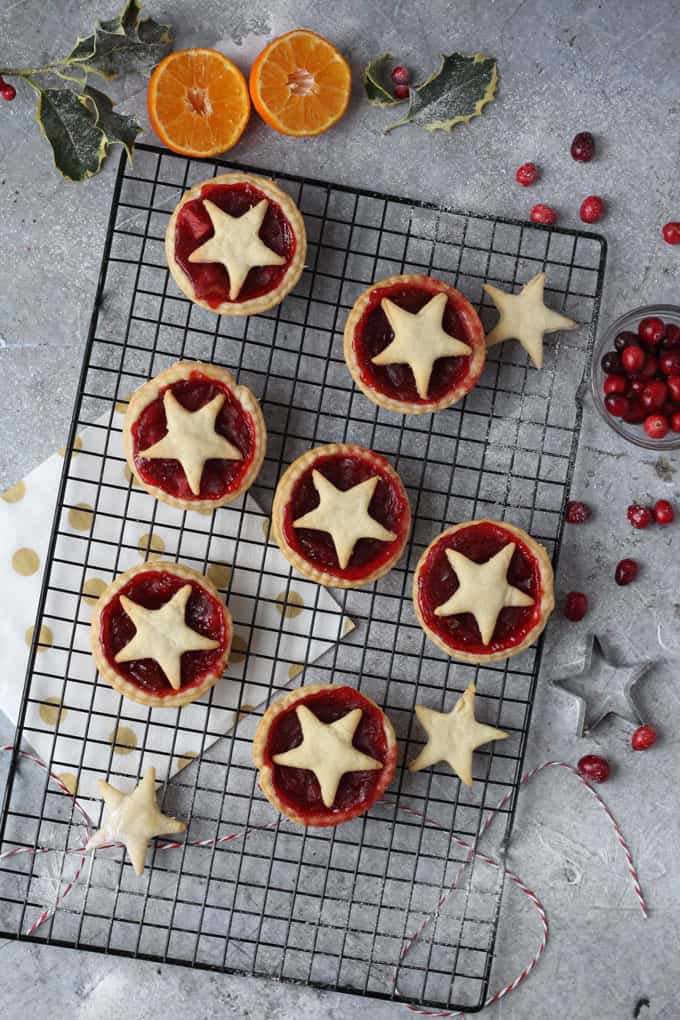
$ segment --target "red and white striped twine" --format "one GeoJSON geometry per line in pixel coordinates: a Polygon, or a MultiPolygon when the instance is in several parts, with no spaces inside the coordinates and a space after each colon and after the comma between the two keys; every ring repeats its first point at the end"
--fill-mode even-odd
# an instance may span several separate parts
{"type": "MultiPolygon", "coordinates": [[[[527,897],[537,912],[541,926],[541,938],[533,957],[514,979],[487,998],[483,1006],[489,1006],[505,997],[525,980],[537,965],[546,947],[549,931],[546,913],[539,899],[517,874],[477,848],[480,840],[512,796],[514,791],[508,791],[501,799],[495,809],[489,811],[473,845],[451,834],[450,841],[467,851],[467,855],[457,871],[448,889],[442,894],[435,909],[407,939],[402,947],[393,976],[393,988],[398,993],[398,974],[400,965],[417,942],[425,929],[439,914],[441,908],[457,887],[462,870],[477,856],[483,863],[504,873],[527,897]]],[[[644,917],[648,918],[648,911],[630,849],[617,822],[601,796],[570,764],[558,761],[547,761],[522,775],[519,785],[524,785],[546,769],[554,767],[564,769],[573,774],[597,802],[610,822],[616,838],[623,851],[635,894],[644,917]]],[[[60,907],[77,882],[87,859],[85,845],[61,850],[49,847],[16,847],[0,853],[0,860],[23,854],[35,855],[52,852],[80,855],[80,860],[75,873],[50,908],[45,908],[24,934],[29,937],[60,907]]],[[[9,745],[0,746],[0,751],[13,752],[39,766],[72,801],[81,818],[87,835],[94,824],[85,810],[60,778],[40,759],[32,754],[9,745]]],[[[182,842],[169,842],[157,844],[156,849],[162,851],[176,849],[186,845],[202,847],[210,847],[246,836],[254,831],[272,830],[280,824],[279,818],[266,825],[249,827],[223,837],[182,842]]],[[[456,1011],[433,1011],[411,1004],[404,1004],[411,1012],[425,1016],[442,1018],[463,1017],[464,1013],[456,1011]]],[[[422,813],[400,805],[403,812],[422,819],[427,824],[446,831],[439,822],[422,813]]]]}

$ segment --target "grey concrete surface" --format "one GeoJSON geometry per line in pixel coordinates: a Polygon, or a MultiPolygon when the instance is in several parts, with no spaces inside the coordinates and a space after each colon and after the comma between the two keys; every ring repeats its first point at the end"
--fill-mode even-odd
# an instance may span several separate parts
{"type": "MultiPolygon", "coordinates": [[[[545,2],[376,2],[294,3],[290,0],[205,1],[156,0],[148,10],[176,24],[178,45],[213,44],[245,68],[269,37],[303,24],[331,37],[350,58],[356,77],[350,112],[333,132],[316,140],[298,142],[276,135],[255,118],[234,155],[244,161],[494,213],[524,216],[536,200],[554,203],[564,224],[576,226],[580,201],[589,193],[603,194],[610,208],[601,229],[610,243],[602,323],[641,303],[678,301],[680,251],[662,243],[659,227],[669,218],[680,219],[680,98],[674,57],[680,20],[678,0],[545,2]],[[361,101],[360,71],[369,56],[388,49],[413,68],[429,71],[442,49],[494,53],[501,70],[500,97],[482,117],[448,137],[406,129],[381,136],[388,116],[361,101]],[[598,137],[598,159],[586,167],[570,161],[567,150],[573,133],[587,128],[598,137]],[[530,158],[542,164],[542,183],[528,191],[514,184],[514,168],[530,158]]],[[[678,659],[666,656],[656,633],[661,625],[665,643],[680,650],[677,529],[632,532],[624,517],[629,501],[680,496],[679,455],[663,457],[625,445],[587,409],[573,491],[595,507],[594,521],[567,534],[557,595],[574,588],[588,592],[593,610],[582,625],[569,625],[557,614],[550,628],[527,756],[528,766],[550,757],[574,761],[586,751],[605,753],[616,766],[604,793],[631,843],[650,902],[651,918],[640,919],[619,850],[603,818],[565,778],[547,773],[522,794],[509,860],[544,901],[551,921],[551,941],[537,971],[521,989],[483,1015],[510,1019],[583,1017],[610,1020],[680,1018],[677,989],[680,816],[676,790],[680,765],[678,659]],[[576,705],[565,692],[550,688],[545,678],[584,658],[588,622],[622,661],[659,660],[640,687],[645,717],[660,728],[660,743],[652,753],[632,755],[628,725],[610,719],[589,739],[575,738],[576,705]],[[638,557],[644,568],[634,587],[619,590],[612,582],[613,566],[624,554],[638,557]]],[[[0,108],[0,490],[12,483],[64,442],[102,249],[115,163],[84,187],[66,184],[52,171],[50,154],[32,119],[32,96],[22,87],[15,102],[0,108]]],[[[400,1007],[266,982],[9,943],[0,946],[2,1016],[14,1020],[32,1011],[47,1018],[188,1016],[193,1017],[340,1018],[352,1013],[382,1020],[405,1014],[400,1007]]],[[[0,5],[1,62],[30,64],[66,50],[95,14],[110,16],[116,4],[93,5],[82,0],[13,0],[0,5]]],[[[539,936],[534,921],[515,893],[509,893],[502,915],[496,978],[506,980],[525,962],[539,936]]],[[[130,80],[119,87],[124,106],[146,122],[143,82],[130,80]]],[[[10,734],[0,719],[0,742],[10,734]]]]}

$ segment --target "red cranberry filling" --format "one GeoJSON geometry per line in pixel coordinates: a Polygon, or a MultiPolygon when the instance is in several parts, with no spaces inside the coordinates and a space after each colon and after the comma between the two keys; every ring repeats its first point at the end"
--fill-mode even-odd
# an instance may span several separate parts
{"type": "Polygon", "coordinates": [[[166,571],[149,571],[136,574],[110,601],[101,612],[100,639],[105,656],[110,666],[125,679],[150,694],[163,697],[176,694],[158,663],[152,659],[133,660],[125,663],[115,663],[115,656],[134,636],[136,628],[121,606],[120,595],[125,596],[148,609],[158,609],[170,600],[177,591],[188,583],[192,585],[192,593],[187,604],[185,618],[187,626],[204,636],[220,642],[219,648],[203,651],[190,651],[183,653],[181,661],[181,689],[199,685],[223,653],[227,643],[228,635],[225,614],[219,602],[199,584],[166,571]]]}
{"type": "Polygon", "coordinates": [[[250,466],[256,451],[256,423],[225,384],[198,371],[193,371],[187,379],[178,381],[162,389],[157,398],[146,407],[131,427],[135,467],[146,484],[162,489],[170,495],[183,500],[218,499],[237,488],[250,466]],[[225,395],[226,399],[216,419],[216,431],[238,448],[242,455],[242,460],[236,461],[213,459],[207,461],[202,472],[200,492],[196,495],[191,491],[185,473],[179,462],[173,459],[147,459],[138,451],[148,449],[167,433],[167,425],[162,396],[170,388],[176,398],[188,411],[196,411],[219,394],[225,395]]]}
{"type": "Polygon", "coordinates": [[[264,754],[264,761],[273,768],[273,782],[279,797],[297,811],[313,813],[337,813],[356,808],[365,803],[371,803],[384,774],[381,770],[346,773],[342,778],[332,808],[326,808],[323,803],[318,782],[314,774],[309,770],[275,765],[272,761],[273,756],[295,747],[302,742],[302,732],[295,710],[298,705],[305,704],[323,723],[332,723],[358,707],[362,710],[362,717],[353,738],[353,744],[357,749],[383,763],[387,761],[388,749],[382,714],[377,707],[351,687],[339,687],[331,692],[321,691],[300,699],[288,709],[275,717],[270,729],[264,754]]]}
{"type": "Polygon", "coordinates": [[[539,566],[531,551],[516,537],[497,525],[486,523],[475,523],[450,535],[442,536],[431,549],[418,575],[418,600],[423,618],[428,628],[453,648],[474,654],[486,654],[512,648],[519,644],[540,620],[541,587],[539,566]],[[458,580],[446,556],[446,549],[456,550],[477,563],[485,563],[511,541],[517,545],[507,574],[508,582],[534,598],[534,605],[527,607],[505,607],[499,615],[490,645],[483,645],[474,615],[466,613],[444,617],[436,616],[434,610],[448,600],[458,588],[458,580]]]}
{"type": "Polygon", "coordinates": [[[213,235],[213,226],[201,199],[208,199],[229,215],[238,218],[264,198],[270,203],[258,235],[265,245],[288,260],[283,265],[254,267],[248,274],[237,299],[239,303],[256,298],[273,290],[280,284],[294,255],[297,244],[293,228],[279,205],[250,183],[242,182],[229,185],[207,183],[201,189],[201,197],[187,202],[177,216],[175,230],[175,258],[192,283],[196,297],[215,307],[230,300],[228,274],[223,265],[216,263],[194,263],[189,261],[189,255],[213,235]]]}
{"type": "MultiPolygon", "coordinates": [[[[403,364],[376,366],[371,360],[388,346],[395,336],[380,303],[383,298],[388,298],[400,307],[415,314],[441,290],[435,286],[415,285],[398,283],[372,291],[368,305],[355,329],[354,344],[362,378],[367,385],[390,398],[411,403],[427,403],[439,400],[464,381],[469,371],[470,355],[437,359],[435,363],[429,385],[427,401],[419,397],[411,368],[403,364]]],[[[472,311],[466,302],[457,301],[449,294],[443,318],[443,327],[447,333],[473,347],[477,344],[478,331],[472,311]]]]}
{"type": "Polygon", "coordinates": [[[319,457],[298,482],[294,488],[284,514],[284,533],[288,544],[302,556],[324,571],[349,580],[357,580],[378,569],[389,560],[403,540],[408,521],[408,505],[401,489],[396,480],[381,471],[381,457],[361,458],[356,455],[336,454],[319,457]],[[293,528],[293,522],[318,506],[319,498],[312,477],[312,470],[317,470],[337,488],[345,491],[376,475],[380,477],[369,506],[369,515],[398,536],[395,540],[388,542],[362,537],[356,544],[346,569],[340,569],[332,537],[325,532],[304,528],[293,528]]]}

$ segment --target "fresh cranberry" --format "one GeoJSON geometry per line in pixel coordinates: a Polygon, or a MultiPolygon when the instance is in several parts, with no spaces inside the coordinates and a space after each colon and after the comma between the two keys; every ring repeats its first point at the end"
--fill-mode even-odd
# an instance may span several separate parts
{"type": "Polygon", "coordinates": [[[632,749],[636,751],[641,751],[646,750],[655,744],[657,740],[657,732],[652,726],[646,725],[641,725],[636,729],[632,735],[631,741],[632,749]]]}
{"type": "Polygon", "coordinates": [[[659,410],[659,412],[667,418],[670,425],[670,420],[673,416],[680,408],[679,403],[668,398],[659,410]]]}
{"type": "Polygon", "coordinates": [[[588,505],[581,501],[568,501],[566,507],[565,518],[566,522],[573,524],[578,524],[583,523],[590,518],[591,512],[588,505]]]}
{"type": "Polygon", "coordinates": [[[518,168],[515,175],[517,183],[525,187],[532,185],[539,179],[540,173],[538,167],[533,163],[525,163],[518,168]]]}
{"type": "Polygon", "coordinates": [[[608,412],[613,416],[618,417],[622,417],[627,414],[630,409],[630,401],[626,396],[616,393],[609,393],[604,400],[605,406],[608,412]]]}
{"type": "Polygon", "coordinates": [[[629,407],[625,414],[622,415],[622,420],[628,424],[641,424],[645,419],[647,412],[640,401],[639,397],[635,396],[629,399],[629,407]]]}
{"type": "Polygon", "coordinates": [[[629,345],[621,352],[621,359],[624,369],[628,372],[637,372],[641,370],[645,360],[645,354],[640,346],[629,345]]]}
{"type": "Polygon", "coordinates": [[[673,414],[670,420],[671,422],[671,429],[675,432],[680,433],[680,411],[673,414]]]}
{"type": "Polygon", "coordinates": [[[629,392],[631,395],[640,396],[642,392],[647,384],[646,380],[642,378],[629,378],[629,392]]]}
{"type": "Polygon", "coordinates": [[[680,244],[680,222],[675,221],[667,222],[662,229],[662,233],[665,241],[671,245],[676,245],[680,244]]]}
{"type": "Polygon", "coordinates": [[[647,351],[640,373],[641,378],[645,380],[652,380],[659,374],[659,359],[653,354],[647,351]]]}
{"type": "Polygon", "coordinates": [[[408,98],[409,94],[409,87],[406,85],[397,85],[393,90],[393,95],[395,99],[399,100],[403,100],[408,98]]]}
{"type": "Polygon", "coordinates": [[[620,352],[627,346],[639,344],[639,339],[636,333],[629,331],[622,331],[615,336],[614,345],[617,351],[620,352]]]}
{"type": "Polygon", "coordinates": [[[666,381],[670,398],[676,402],[680,402],[680,375],[674,375],[668,377],[666,381]]]}
{"type": "Polygon", "coordinates": [[[638,504],[631,504],[627,509],[627,517],[632,526],[637,529],[645,529],[652,521],[652,513],[650,509],[638,504]]]}
{"type": "Polygon", "coordinates": [[[648,436],[653,439],[661,439],[665,437],[669,430],[670,425],[667,417],[662,414],[653,414],[646,417],[644,424],[644,429],[648,436]]]}
{"type": "Polygon", "coordinates": [[[638,565],[636,561],[629,558],[620,560],[615,569],[615,583],[620,586],[625,586],[629,584],[636,578],[638,571],[638,565]]]}
{"type": "Polygon", "coordinates": [[[649,411],[654,411],[662,408],[666,400],[668,389],[665,383],[659,380],[647,382],[641,394],[641,401],[644,408],[649,411]]]}
{"type": "Polygon", "coordinates": [[[603,371],[608,374],[613,374],[621,372],[623,366],[620,353],[614,351],[609,351],[602,356],[601,365],[603,371]]]}
{"type": "Polygon", "coordinates": [[[550,206],[539,203],[532,208],[530,214],[530,218],[532,222],[547,225],[552,225],[556,223],[557,219],[557,212],[550,206]]]}
{"type": "Polygon", "coordinates": [[[638,327],[638,334],[644,343],[654,346],[661,342],[665,335],[666,329],[665,325],[659,317],[655,316],[650,316],[641,320],[638,327]]]}
{"type": "Polygon", "coordinates": [[[394,67],[391,73],[391,79],[395,85],[409,85],[411,77],[409,69],[403,65],[399,65],[394,67]]]}
{"type": "Polygon", "coordinates": [[[585,198],[580,207],[580,217],[583,222],[590,224],[599,221],[603,216],[605,209],[604,203],[601,197],[592,195],[585,198]]]}
{"type": "Polygon", "coordinates": [[[603,388],[605,394],[614,393],[626,393],[628,386],[628,381],[624,375],[614,374],[616,375],[608,375],[605,380],[603,388]]]}
{"type": "Polygon", "coordinates": [[[570,151],[573,159],[580,162],[587,162],[591,161],[595,153],[595,144],[593,136],[590,132],[579,132],[574,138],[571,144],[570,151]]]}
{"type": "Polygon", "coordinates": [[[659,366],[664,375],[669,376],[680,375],[680,349],[675,349],[663,352],[659,360],[659,366]]]}
{"type": "Polygon", "coordinates": [[[662,342],[662,347],[665,349],[671,349],[680,346],[680,326],[673,323],[668,323],[666,326],[666,335],[662,342]]]}
{"type": "Polygon", "coordinates": [[[657,523],[661,525],[666,525],[672,523],[674,519],[674,511],[672,505],[668,500],[660,499],[654,505],[654,516],[657,523]]]}
{"type": "Polygon", "coordinates": [[[586,595],[581,592],[569,592],[566,597],[564,607],[564,616],[569,620],[573,622],[578,622],[586,615],[588,608],[588,600],[586,595]]]}
{"type": "Polygon", "coordinates": [[[599,783],[605,782],[609,778],[610,772],[610,766],[605,758],[595,755],[585,755],[577,762],[577,768],[580,775],[592,782],[599,783]]]}

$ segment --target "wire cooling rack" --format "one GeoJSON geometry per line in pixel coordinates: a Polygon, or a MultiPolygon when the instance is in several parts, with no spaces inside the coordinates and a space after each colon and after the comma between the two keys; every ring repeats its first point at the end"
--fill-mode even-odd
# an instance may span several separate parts
{"type": "MultiPolygon", "coordinates": [[[[293,681],[354,684],[385,708],[399,737],[400,765],[386,801],[336,830],[302,829],[281,818],[275,828],[218,846],[150,853],[144,879],[137,879],[119,851],[99,851],[64,904],[32,940],[212,969],[256,974],[428,1006],[480,1009],[489,986],[503,885],[501,875],[474,862],[403,962],[396,990],[392,974],[405,940],[433,910],[466,856],[448,837],[476,838],[483,816],[508,791],[512,795],[496,828],[502,847],[512,825],[542,644],[508,661],[477,668],[453,663],[426,639],[414,616],[409,594],[412,569],[424,547],[448,524],[482,515],[510,520],[526,529],[557,555],[581,420],[578,398],[596,327],[606,256],[604,240],[596,235],[453,211],[429,204],[287,175],[276,176],[304,213],[309,239],[308,265],[296,291],[266,315],[244,319],[216,317],[187,301],[168,276],[163,249],[165,222],[184,189],[235,164],[191,161],[148,146],[137,146],[134,167],[120,162],[99,285],[69,444],[85,424],[100,418],[105,438],[121,426],[113,410],[137,386],[181,357],[227,365],[261,400],[269,434],[267,457],[253,494],[263,509],[263,535],[236,535],[235,570],[241,543],[254,543],[267,556],[267,518],[276,482],[286,464],[315,444],[351,441],[387,454],[408,489],[415,523],[404,561],[371,589],[339,593],[338,611],[357,620],[357,628],[293,681]],[[435,415],[401,416],[377,408],[354,388],[341,353],[345,316],[362,289],[375,280],[403,271],[432,274],[457,286],[478,308],[487,328],[496,315],[481,291],[484,280],[512,290],[543,269],[547,272],[546,301],[582,323],[582,328],[547,339],[545,367],[537,372],[516,342],[492,348],[480,382],[462,403],[435,415]],[[465,789],[444,765],[412,775],[403,766],[423,745],[414,704],[447,710],[472,679],[478,686],[478,716],[511,735],[475,753],[473,788],[465,789]],[[424,822],[422,814],[435,818],[443,830],[424,822]]],[[[239,700],[240,723],[167,785],[164,810],[191,820],[189,838],[205,839],[272,822],[274,812],[258,791],[249,750],[259,711],[248,713],[239,700]]],[[[77,845],[82,836],[69,799],[41,778],[28,777],[15,761],[7,785],[0,846],[77,845]]],[[[74,857],[25,855],[8,859],[0,872],[0,927],[4,936],[18,937],[74,871],[74,857]]],[[[94,555],[92,541],[68,542],[63,526],[70,481],[78,476],[78,458],[67,455],[38,619],[48,621],[57,563],[85,569],[94,555]]],[[[204,571],[222,522],[219,509],[197,539],[193,513],[181,517],[175,556],[204,571]]],[[[70,756],[55,752],[50,765],[57,771],[87,755],[87,736],[102,685],[91,663],[79,679],[94,691],[70,756]]],[[[262,681],[245,648],[245,677],[265,705],[288,684],[288,677],[262,681]]],[[[77,586],[64,675],[68,680],[87,626],[77,622],[82,594],[77,586]]],[[[39,664],[33,647],[16,743],[32,742],[26,712],[39,664]]],[[[115,566],[126,543],[124,525],[131,514],[132,482],[121,489],[120,538],[109,549],[115,566]]],[[[137,779],[136,767],[112,748],[107,776],[137,779]]],[[[159,521],[155,502],[144,524],[151,556],[159,521]]],[[[281,573],[286,605],[295,612],[292,571],[281,573]]],[[[106,442],[97,483],[100,491],[111,486],[106,442]]],[[[270,625],[272,660],[277,658],[281,623],[270,625]]],[[[112,717],[118,723],[131,707],[122,701],[112,717]]],[[[258,595],[258,569],[251,570],[254,602],[258,595]]],[[[84,802],[97,820],[99,802],[84,802]]]]}

